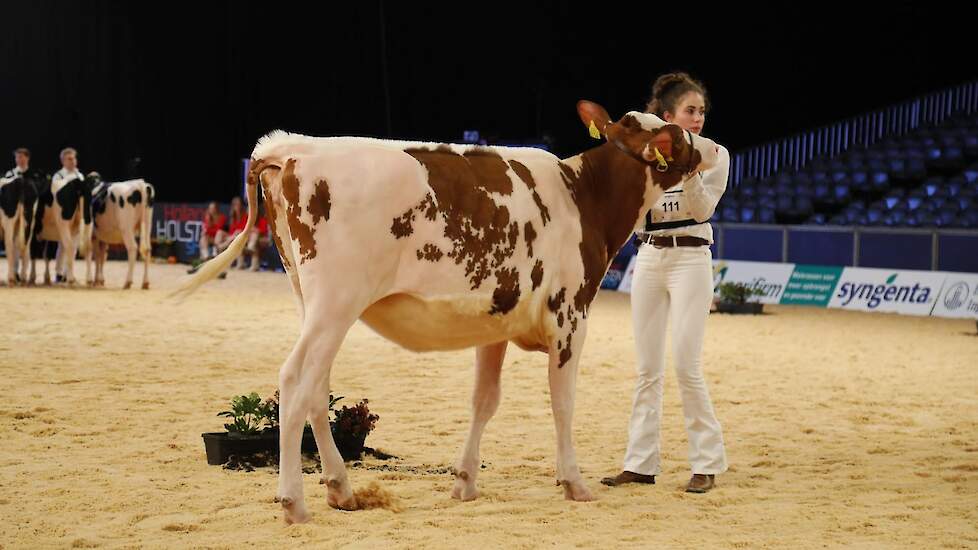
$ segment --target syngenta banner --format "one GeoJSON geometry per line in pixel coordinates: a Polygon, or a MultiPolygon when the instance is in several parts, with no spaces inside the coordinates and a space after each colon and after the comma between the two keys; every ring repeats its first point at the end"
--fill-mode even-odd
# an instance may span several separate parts
{"type": "Polygon", "coordinates": [[[978,318],[978,274],[947,273],[943,290],[937,300],[932,314],[936,316],[955,318],[978,318]]]}
{"type": "Polygon", "coordinates": [[[889,312],[914,315],[930,315],[942,290],[947,274],[938,272],[913,271],[858,268],[845,268],[836,286],[835,292],[827,307],[855,310],[889,312]]]}

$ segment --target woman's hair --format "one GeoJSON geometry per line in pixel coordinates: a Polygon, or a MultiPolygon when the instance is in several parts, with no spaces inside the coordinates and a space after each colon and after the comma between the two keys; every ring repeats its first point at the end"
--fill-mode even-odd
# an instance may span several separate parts
{"type": "Polygon", "coordinates": [[[243,201],[241,201],[240,197],[234,197],[231,201],[231,208],[230,215],[232,219],[232,223],[236,223],[242,218],[247,216],[243,205],[243,201]],[[235,209],[235,205],[237,205],[237,209],[235,209]]]}
{"type": "Polygon", "coordinates": [[[218,214],[219,216],[219,211],[217,207],[217,202],[213,201],[208,204],[204,214],[204,218],[207,223],[214,223],[217,219],[218,214]],[[213,208],[213,213],[211,212],[213,208]]]}
{"type": "Polygon", "coordinates": [[[674,72],[659,76],[652,85],[652,92],[645,111],[662,118],[666,111],[675,114],[680,99],[690,92],[697,92],[703,96],[708,111],[710,106],[709,100],[705,86],[699,81],[694,79],[688,74],[684,72],[674,72]]]}

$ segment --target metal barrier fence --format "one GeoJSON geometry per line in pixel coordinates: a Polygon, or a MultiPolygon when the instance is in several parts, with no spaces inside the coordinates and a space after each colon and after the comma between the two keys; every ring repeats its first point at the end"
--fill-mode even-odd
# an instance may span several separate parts
{"type": "Polygon", "coordinates": [[[735,188],[745,178],[763,179],[785,169],[797,170],[805,166],[815,157],[835,156],[855,146],[867,147],[887,137],[903,135],[919,127],[938,124],[955,115],[978,113],[978,80],[929,94],[879,110],[816,129],[750,148],[732,155],[729,184],[735,188]]]}

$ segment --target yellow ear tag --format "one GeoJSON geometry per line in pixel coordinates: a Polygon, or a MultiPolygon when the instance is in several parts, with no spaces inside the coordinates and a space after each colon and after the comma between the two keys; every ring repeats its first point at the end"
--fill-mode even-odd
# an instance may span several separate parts
{"type": "Polygon", "coordinates": [[[664,170],[668,168],[668,165],[666,160],[656,146],[654,150],[655,155],[660,168],[664,170]]]}
{"type": "Polygon", "coordinates": [[[596,125],[594,121],[592,120],[588,128],[590,137],[597,139],[601,139],[601,134],[596,125]]]}

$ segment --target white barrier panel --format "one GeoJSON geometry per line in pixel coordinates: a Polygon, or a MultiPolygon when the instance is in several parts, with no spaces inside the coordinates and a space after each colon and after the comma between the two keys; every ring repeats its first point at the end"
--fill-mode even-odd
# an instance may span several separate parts
{"type": "MultiPolygon", "coordinates": [[[[739,283],[761,291],[761,296],[753,299],[766,304],[801,305],[873,312],[886,312],[910,315],[956,318],[978,318],[978,274],[929,271],[918,271],[805,265],[801,264],[714,260],[714,288],[723,283],[739,283]]],[[[632,256],[618,286],[618,291],[630,293],[636,257],[632,256]]]]}
{"type": "Polygon", "coordinates": [[[721,283],[737,283],[762,293],[749,300],[767,304],[779,304],[793,272],[795,268],[794,264],[739,261],[714,260],[714,289],[718,288],[721,283]]]}
{"type": "Polygon", "coordinates": [[[896,270],[859,268],[846,267],[843,271],[828,307],[862,311],[874,311],[926,316],[931,314],[948,274],[943,272],[896,270]]]}
{"type": "Polygon", "coordinates": [[[944,286],[931,315],[952,318],[978,318],[978,274],[948,273],[944,282],[944,286]]]}

